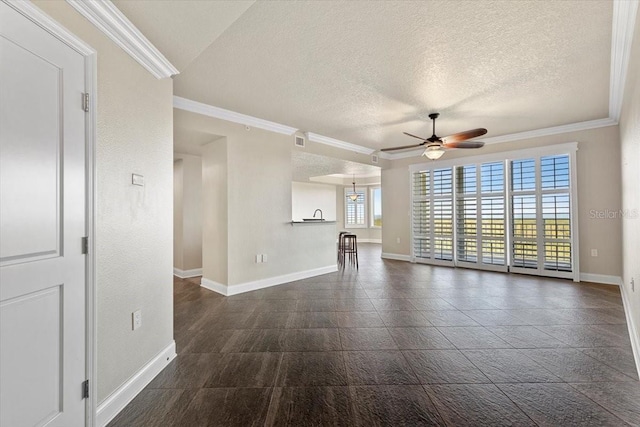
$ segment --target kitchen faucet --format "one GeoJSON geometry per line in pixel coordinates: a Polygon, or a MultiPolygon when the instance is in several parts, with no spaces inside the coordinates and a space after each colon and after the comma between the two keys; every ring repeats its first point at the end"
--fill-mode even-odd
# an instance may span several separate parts
{"type": "Polygon", "coordinates": [[[316,214],[319,210],[320,214],[320,218],[322,221],[323,217],[323,213],[321,209],[317,209],[314,211],[313,218],[317,217],[316,216],[316,214]]]}

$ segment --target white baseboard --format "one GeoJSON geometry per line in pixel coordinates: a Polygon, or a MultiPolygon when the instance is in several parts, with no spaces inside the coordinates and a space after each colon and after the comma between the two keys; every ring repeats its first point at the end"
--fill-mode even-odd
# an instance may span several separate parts
{"type": "Polygon", "coordinates": [[[203,277],[201,280],[201,287],[205,288],[209,290],[213,291],[225,296],[228,296],[227,289],[227,285],[222,284],[203,277]]]}
{"type": "Polygon", "coordinates": [[[409,262],[411,258],[410,255],[388,253],[386,253],[382,252],[384,253],[381,254],[381,258],[386,259],[402,261],[406,261],[409,262]]]}
{"type": "Polygon", "coordinates": [[[96,417],[96,427],[105,427],[121,411],[176,357],[176,352],[175,341],[172,340],[170,344],[144,366],[129,379],[98,405],[96,417]]]}
{"type": "Polygon", "coordinates": [[[632,349],[638,374],[640,377],[640,337],[638,334],[638,329],[634,323],[633,318],[631,314],[631,304],[628,298],[628,291],[626,286],[622,285],[620,287],[625,314],[629,332],[632,349]]]}
{"type": "Polygon", "coordinates": [[[193,277],[202,276],[202,268],[193,269],[187,270],[181,270],[177,268],[173,268],[173,274],[178,277],[183,279],[193,277]]]}
{"type": "Polygon", "coordinates": [[[381,244],[382,242],[382,240],[380,239],[358,239],[358,243],[372,243],[381,244]]]}
{"type": "Polygon", "coordinates": [[[235,295],[255,290],[261,289],[295,281],[330,273],[337,271],[337,265],[331,265],[329,266],[287,274],[234,285],[229,286],[215,282],[206,278],[202,278],[201,282],[201,286],[205,288],[227,296],[235,295]]]}
{"type": "Polygon", "coordinates": [[[622,280],[620,276],[603,275],[599,274],[588,273],[584,273],[580,272],[580,281],[590,282],[595,283],[613,285],[619,286],[622,284],[622,280]]]}

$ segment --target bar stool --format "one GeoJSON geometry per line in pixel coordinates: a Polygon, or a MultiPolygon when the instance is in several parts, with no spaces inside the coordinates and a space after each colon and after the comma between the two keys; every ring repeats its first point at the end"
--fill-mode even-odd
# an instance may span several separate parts
{"type": "Polygon", "coordinates": [[[357,240],[357,236],[354,234],[346,234],[342,236],[343,245],[342,258],[342,264],[343,269],[346,261],[346,255],[349,254],[349,262],[351,265],[355,265],[358,270],[359,268],[358,261],[357,240]]]}
{"type": "Polygon", "coordinates": [[[346,231],[342,231],[339,233],[338,240],[338,241],[337,262],[339,266],[342,266],[344,258],[343,251],[344,250],[343,237],[345,235],[350,233],[346,231]]]}

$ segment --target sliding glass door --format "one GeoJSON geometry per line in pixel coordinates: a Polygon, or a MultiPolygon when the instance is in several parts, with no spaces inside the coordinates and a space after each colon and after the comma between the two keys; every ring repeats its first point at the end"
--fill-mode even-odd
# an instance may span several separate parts
{"type": "Polygon", "coordinates": [[[573,252],[572,223],[571,160],[569,155],[552,155],[511,161],[512,225],[513,234],[512,247],[512,272],[533,272],[544,275],[558,277],[573,277],[573,252]]]}
{"type": "Polygon", "coordinates": [[[425,171],[419,171],[413,174],[412,205],[412,216],[413,258],[418,261],[429,260],[433,263],[448,265],[453,265],[454,260],[453,193],[453,177],[451,168],[439,168],[425,171]]]}
{"type": "Polygon", "coordinates": [[[457,166],[455,178],[456,186],[456,264],[467,267],[506,271],[507,267],[505,250],[506,246],[505,175],[504,162],[489,162],[485,163],[457,166]]]}
{"type": "Polygon", "coordinates": [[[493,160],[488,156],[445,162],[412,166],[412,261],[502,271],[508,271],[578,279],[577,260],[573,255],[577,240],[575,233],[575,189],[571,186],[575,176],[575,143],[558,147],[548,155],[534,151],[505,153],[507,158],[493,160]]]}

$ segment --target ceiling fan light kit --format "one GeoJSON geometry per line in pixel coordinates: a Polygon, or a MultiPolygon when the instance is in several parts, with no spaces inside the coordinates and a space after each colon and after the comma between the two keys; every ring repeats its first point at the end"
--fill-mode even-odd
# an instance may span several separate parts
{"type": "Polygon", "coordinates": [[[440,158],[445,152],[443,148],[441,146],[437,145],[429,145],[422,154],[422,156],[424,156],[430,159],[431,160],[436,160],[440,158]]]}
{"type": "Polygon", "coordinates": [[[435,120],[439,117],[439,113],[431,113],[429,116],[433,123],[433,131],[432,136],[428,138],[424,138],[404,132],[405,135],[422,140],[422,143],[415,145],[395,147],[382,149],[381,151],[391,151],[398,150],[421,147],[427,145],[422,155],[432,160],[436,160],[442,157],[446,149],[470,149],[481,148],[485,142],[475,141],[466,141],[468,140],[486,134],[487,130],[483,128],[479,128],[457,133],[441,138],[436,135],[435,130],[435,120]]]}

